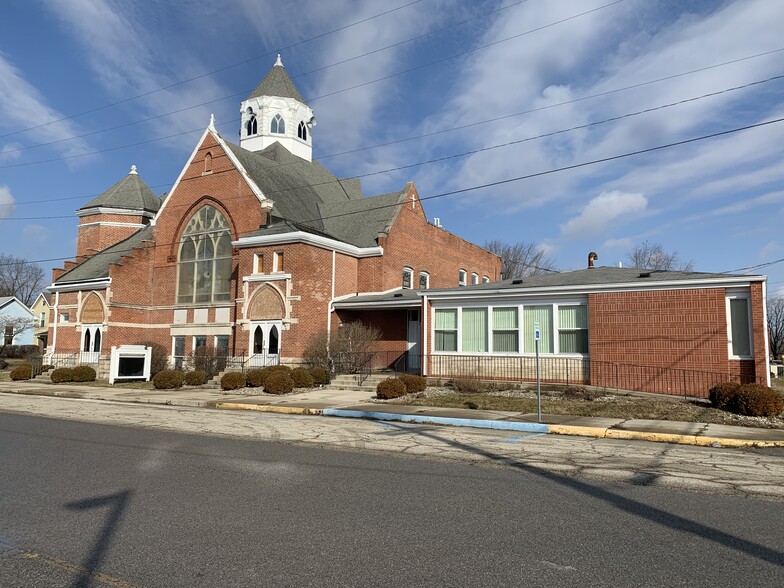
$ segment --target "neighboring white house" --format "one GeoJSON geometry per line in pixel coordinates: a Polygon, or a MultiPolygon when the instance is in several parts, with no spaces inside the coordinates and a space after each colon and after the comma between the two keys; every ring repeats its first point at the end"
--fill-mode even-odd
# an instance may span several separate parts
{"type": "Polygon", "coordinates": [[[34,345],[34,316],[32,311],[25,305],[15,297],[0,297],[0,336],[2,339],[0,345],[34,345]],[[15,319],[24,319],[29,321],[29,327],[21,331],[17,331],[14,324],[10,322],[15,319]]]}

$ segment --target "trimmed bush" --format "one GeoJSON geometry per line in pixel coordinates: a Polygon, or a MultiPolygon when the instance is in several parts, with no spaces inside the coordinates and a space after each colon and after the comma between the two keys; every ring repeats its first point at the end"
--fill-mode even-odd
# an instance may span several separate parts
{"type": "Polygon", "coordinates": [[[295,388],[311,388],[314,384],[314,379],[308,370],[302,367],[298,367],[291,371],[291,377],[295,388]]]}
{"type": "Polygon", "coordinates": [[[73,382],[73,368],[56,368],[51,372],[50,376],[52,383],[58,383],[73,382]]]}
{"type": "Polygon", "coordinates": [[[281,371],[291,375],[292,369],[290,366],[281,364],[277,364],[279,365],[270,366],[264,369],[268,369],[270,373],[276,372],[277,371],[281,371]]]}
{"type": "Polygon", "coordinates": [[[406,374],[399,377],[406,387],[406,393],[410,394],[412,393],[423,392],[427,387],[427,382],[425,378],[417,375],[406,374]]]}
{"type": "Polygon", "coordinates": [[[402,380],[398,378],[389,378],[382,381],[377,385],[377,398],[388,399],[397,398],[406,395],[406,386],[402,380]]]}
{"type": "Polygon", "coordinates": [[[766,386],[758,384],[747,384],[740,387],[736,394],[734,403],[732,410],[738,414],[747,416],[766,417],[770,417],[777,416],[784,411],[784,397],[775,390],[766,386]]]}
{"type": "Polygon", "coordinates": [[[246,387],[246,376],[240,372],[227,372],[221,379],[221,386],[222,390],[234,390],[246,387]]]}
{"type": "Polygon", "coordinates": [[[719,409],[734,411],[733,405],[736,400],[737,394],[742,385],[734,382],[725,382],[716,385],[709,389],[709,400],[712,406],[719,409]]]}
{"type": "Polygon", "coordinates": [[[290,393],[294,388],[294,382],[289,373],[283,370],[274,370],[266,379],[264,389],[265,393],[280,395],[290,393]]]}
{"type": "Polygon", "coordinates": [[[32,376],[32,364],[21,364],[16,367],[10,372],[10,378],[13,380],[30,380],[32,376]]]}
{"type": "Polygon", "coordinates": [[[327,385],[330,381],[329,377],[329,373],[326,369],[319,367],[311,368],[310,373],[313,379],[315,385],[327,385]]]}
{"type": "Polygon", "coordinates": [[[72,382],[87,382],[96,380],[96,370],[90,366],[86,365],[78,365],[72,369],[72,382]]]}
{"type": "Polygon", "coordinates": [[[266,378],[269,373],[266,368],[262,369],[251,369],[247,371],[246,376],[246,381],[248,386],[253,387],[263,387],[266,378]]]}
{"type": "Polygon", "coordinates": [[[185,384],[189,386],[200,386],[206,384],[207,380],[207,373],[202,370],[195,370],[185,374],[185,384]]]}
{"type": "Polygon", "coordinates": [[[153,384],[156,389],[173,389],[180,388],[184,382],[185,376],[184,372],[177,370],[171,370],[167,369],[159,372],[153,377],[153,384]]]}

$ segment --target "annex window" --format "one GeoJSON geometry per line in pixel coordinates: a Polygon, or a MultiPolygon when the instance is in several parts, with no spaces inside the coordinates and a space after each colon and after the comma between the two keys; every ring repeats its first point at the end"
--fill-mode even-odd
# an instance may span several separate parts
{"type": "Polygon", "coordinates": [[[413,269],[405,267],[402,271],[402,286],[404,289],[408,289],[412,288],[413,284],[413,269]]]}
{"type": "Polygon", "coordinates": [[[435,351],[457,352],[457,309],[435,309],[435,351]]]}
{"type": "Polygon", "coordinates": [[[246,136],[252,136],[258,134],[258,126],[257,119],[255,114],[251,114],[246,124],[246,136]]]}
{"type": "Polygon", "coordinates": [[[558,306],[558,333],[559,353],[582,354],[588,354],[588,326],[587,305],[558,306]]]}
{"type": "Polygon", "coordinates": [[[193,215],[186,226],[179,251],[178,274],[178,303],[193,303],[223,301],[229,301],[232,264],[231,255],[232,251],[231,240],[228,223],[223,215],[214,207],[206,205],[193,215]]]}
{"type": "Polygon", "coordinates": [[[466,286],[467,282],[467,274],[466,270],[460,269],[458,272],[458,286],[466,286]]]}
{"type": "Polygon", "coordinates": [[[66,323],[70,321],[70,314],[68,313],[61,313],[60,316],[60,322],[62,323],[66,323]]]}
{"type": "Polygon", "coordinates": [[[479,282],[479,277],[477,273],[472,273],[471,276],[471,284],[474,285],[478,284],[479,282]]]}
{"type": "Polygon", "coordinates": [[[206,349],[207,337],[205,336],[195,336],[193,341],[194,345],[194,351],[198,351],[200,349],[206,349]]]}
{"type": "Polygon", "coordinates": [[[263,254],[254,254],[253,267],[253,273],[259,274],[263,273],[264,267],[263,258],[263,254]]]}
{"type": "Polygon", "coordinates": [[[490,278],[487,276],[483,276],[482,279],[482,283],[488,283],[490,282],[490,278]]]}
{"type": "Polygon", "coordinates": [[[497,308],[493,308],[493,351],[503,353],[518,352],[519,348],[518,325],[518,307],[507,307],[497,308]]]}
{"type": "Polygon", "coordinates": [[[229,335],[217,335],[214,340],[215,354],[220,357],[224,357],[228,356],[229,346],[229,335]]]}
{"type": "Polygon", "coordinates": [[[547,305],[533,305],[524,307],[524,351],[527,353],[535,353],[536,349],[535,338],[535,328],[538,323],[540,332],[539,349],[539,353],[553,353],[554,349],[552,331],[553,306],[549,304],[547,305]]]}
{"type": "Polygon", "coordinates": [[[753,356],[749,298],[740,297],[729,297],[727,300],[728,323],[729,352],[731,357],[738,358],[749,358],[753,356]]]}
{"type": "Polygon", "coordinates": [[[174,369],[181,370],[183,366],[185,359],[185,346],[186,338],[183,336],[175,336],[173,339],[173,351],[172,356],[174,360],[174,369]]]}
{"type": "Polygon", "coordinates": [[[462,313],[462,352],[487,352],[488,326],[488,315],[487,308],[463,308],[462,313]]]}
{"type": "Polygon", "coordinates": [[[307,141],[307,127],[305,123],[301,121],[298,126],[298,130],[297,135],[300,139],[307,141]]]}
{"type": "Polygon", "coordinates": [[[271,121],[270,128],[270,132],[274,134],[285,134],[285,122],[280,114],[276,114],[271,121]]]}
{"type": "Polygon", "coordinates": [[[429,287],[429,274],[426,272],[420,272],[419,277],[419,288],[422,289],[428,289],[429,287]]]}

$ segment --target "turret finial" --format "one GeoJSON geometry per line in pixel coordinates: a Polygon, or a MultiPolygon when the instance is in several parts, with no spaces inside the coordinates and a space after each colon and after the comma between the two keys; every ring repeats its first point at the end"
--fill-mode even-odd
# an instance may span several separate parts
{"type": "Polygon", "coordinates": [[[278,52],[276,62],[275,61],[274,66],[277,66],[284,67],[281,58],[281,56],[278,52]]]}
{"type": "Polygon", "coordinates": [[[137,166],[132,164],[129,174],[137,175],[137,166]]]}
{"type": "Polygon", "coordinates": [[[215,126],[215,120],[214,113],[211,113],[210,118],[209,126],[209,130],[214,132],[216,131],[215,126]]]}

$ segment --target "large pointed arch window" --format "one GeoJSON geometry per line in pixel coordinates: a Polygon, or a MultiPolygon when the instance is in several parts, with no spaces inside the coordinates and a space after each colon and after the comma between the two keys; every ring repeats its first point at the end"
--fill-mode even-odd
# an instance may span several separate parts
{"type": "Polygon", "coordinates": [[[206,205],[191,217],[183,234],[178,261],[178,303],[200,303],[230,300],[231,266],[231,236],[226,218],[214,207],[206,205]]]}
{"type": "Polygon", "coordinates": [[[272,118],[270,128],[270,132],[274,134],[285,134],[285,122],[279,113],[272,118]]]}

